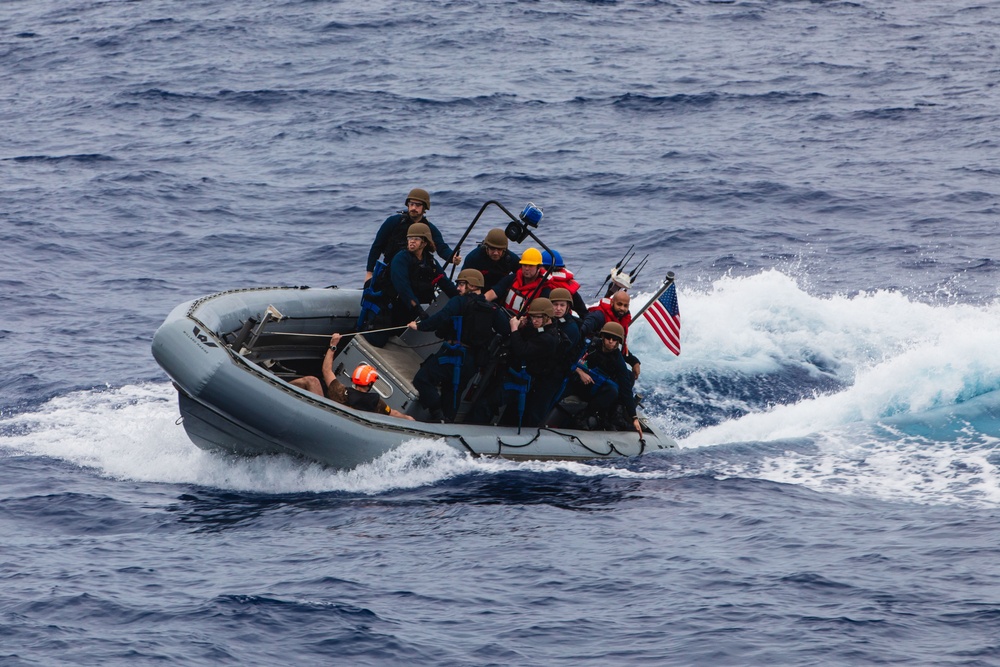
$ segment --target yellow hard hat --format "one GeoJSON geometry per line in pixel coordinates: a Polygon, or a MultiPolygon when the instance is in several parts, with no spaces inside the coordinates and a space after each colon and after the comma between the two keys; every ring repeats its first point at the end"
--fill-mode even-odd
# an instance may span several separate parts
{"type": "Polygon", "coordinates": [[[529,265],[540,266],[542,263],[542,256],[540,251],[535,248],[527,248],[522,255],[519,263],[522,265],[529,265]]]}

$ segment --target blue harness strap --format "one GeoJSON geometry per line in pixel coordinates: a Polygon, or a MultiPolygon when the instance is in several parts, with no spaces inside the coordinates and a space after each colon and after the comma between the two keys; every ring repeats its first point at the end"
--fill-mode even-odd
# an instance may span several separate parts
{"type": "Polygon", "coordinates": [[[453,410],[457,410],[457,404],[462,368],[466,350],[461,344],[462,322],[462,316],[455,316],[452,318],[456,332],[456,341],[454,344],[446,343],[442,346],[448,353],[438,357],[438,363],[444,365],[453,365],[453,410]]]}
{"type": "Polygon", "coordinates": [[[619,389],[619,385],[606,374],[602,371],[598,369],[592,369],[578,363],[573,366],[574,369],[581,369],[590,375],[594,382],[590,389],[590,397],[594,396],[605,384],[609,385],[618,393],[619,389]]]}
{"type": "Polygon", "coordinates": [[[546,410],[547,415],[560,399],[565,391],[570,379],[570,374],[578,368],[585,368],[580,363],[586,353],[590,343],[590,339],[585,339],[583,348],[564,376],[558,390],[552,398],[546,410]]]}
{"type": "Polygon", "coordinates": [[[520,430],[526,403],[526,396],[530,389],[531,385],[531,377],[522,365],[521,371],[517,371],[512,368],[508,368],[507,378],[504,382],[503,387],[505,391],[517,392],[518,418],[518,429],[520,430]]]}
{"type": "Polygon", "coordinates": [[[355,329],[357,331],[363,331],[368,325],[371,320],[380,313],[381,309],[379,302],[383,294],[382,290],[376,291],[375,287],[378,283],[381,277],[387,272],[388,268],[386,264],[379,259],[376,263],[372,273],[372,277],[367,286],[364,288],[360,305],[360,310],[355,329]]]}

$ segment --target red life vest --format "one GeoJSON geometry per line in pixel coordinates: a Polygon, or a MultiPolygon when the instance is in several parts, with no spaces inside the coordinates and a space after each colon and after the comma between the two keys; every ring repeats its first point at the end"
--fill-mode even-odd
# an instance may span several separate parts
{"type": "Polygon", "coordinates": [[[513,283],[504,298],[504,307],[514,313],[519,313],[525,305],[526,300],[534,294],[537,287],[544,277],[541,270],[536,278],[529,283],[525,283],[522,270],[518,269],[515,274],[513,283]]]}
{"type": "Polygon", "coordinates": [[[547,274],[546,286],[551,289],[561,288],[565,288],[572,294],[576,294],[581,285],[573,278],[575,274],[564,268],[547,274]]]}

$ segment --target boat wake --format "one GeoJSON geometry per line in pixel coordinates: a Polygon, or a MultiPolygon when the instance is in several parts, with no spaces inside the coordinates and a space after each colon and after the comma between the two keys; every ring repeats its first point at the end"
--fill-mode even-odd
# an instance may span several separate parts
{"type": "Polygon", "coordinates": [[[717,474],[756,477],[820,489],[896,500],[941,503],[1000,503],[1000,355],[994,353],[1000,343],[1000,304],[931,306],[888,291],[829,298],[812,297],[785,274],[773,270],[752,277],[720,279],[705,292],[686,295],[684,353],[679,359],[660,351],[642,328],[633,345],[641,357],[653,361],[642,365],[654,401],[662,407],[653,414],[677,438],[682,449],[716,447],[728,452],[745,451],[748,444],[765,458],[712,462],[717,474]],[[669,405],[684,405],[684,410],[670,412],[669,405]],[[711,326],[717,321],[728,321],[728,327],[711,326]]]}
{"type": "MultiPolygon", "coordinates": [[[[176,396],[171,384],[144,384],[111,389],[75,392],[51,400],[33,411],[0,418],[0,447],[10,455],[42,456],[62,460],[112,479],[171,484],[190,484],[237,491],[264,493],[333,492],[372,494],[431,486],[462,475],[500,473],[511,470],[544,472],[566,471],[579,476],[615,474],[613,469],[578,463],[520,463],[484,458],[474,459],[439,441],[418,438],[368,464],[349,471],[337,471],[291,456],[241,457],[198,449],[189,441],[179,421],[176,396]]],[[[624,476],[644,476],[627,470],[619,471],[624,476]]]]}
{"type": "Polygon", "coordinates": [[[680,439],[681,451],[597,464],[511,461],[471,458],[435,440],[414,440],[382,458],[351,471],[337,471],[288,456],[244,458],[203,451],[191,444],[179,423],[175,392],[167,382],[68,393],[24,412],[0,416],[0,449],[11,455],[41,456],[65,461],[111,479],[200,486],[257,493],[321,493],[376,494],[448,484],[465,476],[536,475],[670,479],[697,476],[759,479],[797,485],[823,492],[929,504],[1000,504],[1000,356],[996,355],[1000,317],[998,304],[934,306],[911,301],[894,291],[824,299],[809,295],[788,276],[774,271],[749,277],[720,279],[701,293],[691,290],[682,295],[684,355],[674,358],[646,326],[634,326],[633,348],[643,360],[639,389],[646,394],[646,409],[659,426],[680,439]]]}

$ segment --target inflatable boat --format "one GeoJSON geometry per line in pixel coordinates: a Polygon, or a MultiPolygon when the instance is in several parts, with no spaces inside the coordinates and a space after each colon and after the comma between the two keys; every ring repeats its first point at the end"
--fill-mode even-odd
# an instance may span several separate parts
{"type": "Polygon", "coordinates": [[[177,388],[183,425],[191,441],[201,448],[243,455],[288,454],[304,457],[341,470],[374,460],[413,439],[436,439],[472,456],[491,456],[519,460],[588,460],[638,456],[648,452],[675,448],[676,443],[660,434],[639,412],[643,431],[593,431],[552,426],[516,427],[459,423],[430,423],[411,382],[421,362],[441,345],[432,334],[408,330],[382,347],[371,346],[360,334],[352,337],[335,358],[335,373],[347,387],[353,370],[360,362],[374,365],[380,375],[373,388],[390,407],[414,417],[415,421],[359,411],[293,385],[289,381],[307,375],[319,376],[322,360],[333,332],[350,333],[356,328],[363,291],[334,288],[276,287],[232,290],[206,296],[178,305],[154,334],[152,353],[177,388]]]}

